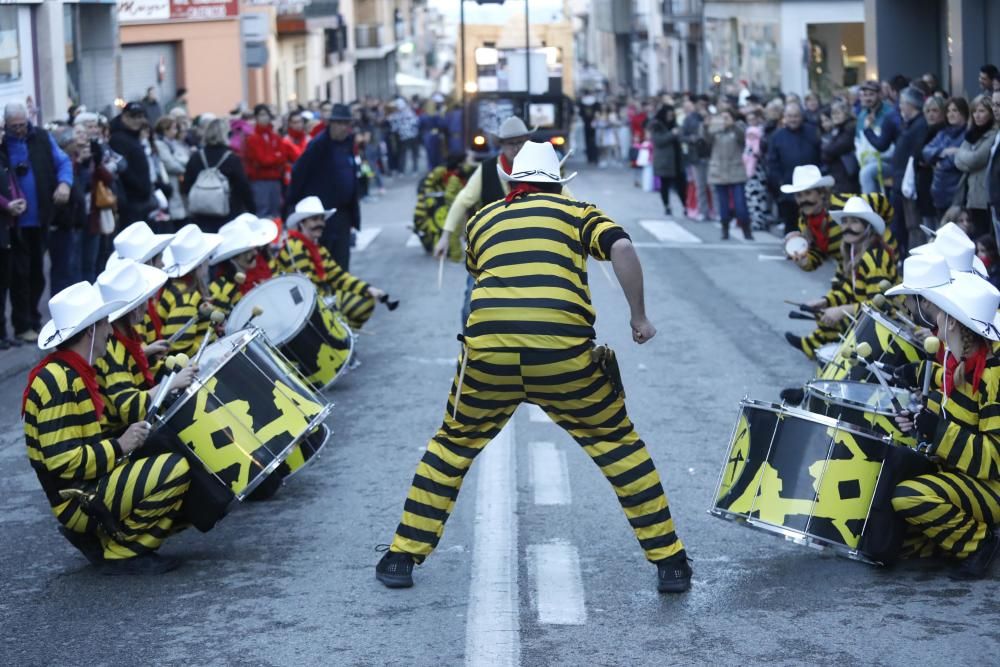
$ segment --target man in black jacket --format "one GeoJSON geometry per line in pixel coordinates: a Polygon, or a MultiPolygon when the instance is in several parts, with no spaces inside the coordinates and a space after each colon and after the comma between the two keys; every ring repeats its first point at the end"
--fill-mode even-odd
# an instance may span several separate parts
{"type": "Polygon", "coordinates": [[[354,152],[353,119],[350,109],[345,104],[334,104],[327,129],[311,141],[303,154],[295,163],[285,203],[285,218],[299,201],[308,196],[318,196],[326,209],[336,208],[336,212],[327,221],[321,241],[339,265],[345,270],[349,270],[351,237],[351,228],[360,229],[360,206],[358,176],[358,166],[354,152]]]}
{"type": "Polygon", "coordinates": [[[140,139],[140,132],[146,121],[146,112],[144,106],[137,102],[130,102],[124,108],[121,114],[111,121],[110,148],[125,158],[129,168],[119,174],[125,201],[119,201],[120,224],[123,227],[146,218],[156,207],[153,192],[148,160],[140,139]]]}

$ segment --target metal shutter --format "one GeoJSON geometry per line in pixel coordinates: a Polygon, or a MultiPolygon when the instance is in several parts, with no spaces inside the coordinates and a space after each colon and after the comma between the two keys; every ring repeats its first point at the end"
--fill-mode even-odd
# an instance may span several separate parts
{"type": "Polygon", "coordinates": [[[176,43],[155,43],[138,45],[122,45],[122,87],[124,99],[128,101],[138,100],[144,96],[147,88],[151,86],[158,86],[160,104],[164,105],[174,98],[176,91],[176,43]],[[165,73],[162,81],[158,81],[158,68],[162,57],[165,63],[165,73]]]}

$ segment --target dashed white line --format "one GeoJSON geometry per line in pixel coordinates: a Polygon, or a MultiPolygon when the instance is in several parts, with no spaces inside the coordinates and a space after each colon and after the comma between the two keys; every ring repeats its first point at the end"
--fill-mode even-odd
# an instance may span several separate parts
{"type": "Polygon", "coordinates": [[[565,452],[561,450],[552,442],[535,442],[528,445],[531,452],[531,480],[535,505],[551,506],[556,505],[568,505],[571,501],[571,490],[565,452]]]}
{"type": "Polygon", "coordinates": [[[362,252],[369,246],[382,231],[382,227],[371,227],[359,231],[355,238],[355,245],[352,250],[355,252],[362,252]]]}
{"type": "Polygon", "coordinates": [[[673,221],[663,220],[640,220],[639,223],[643,228],[661,242],[684,243],[698,244],[702,243],[702,239],[685,229],[678,223],[673,221]]]}
{"type": "Polygon", "coordinates": [[[420,238],[414,233],[408,237],[404,247],[421,247],[420,238]]]}
{"type": "Polygon", "coordinates": [[[532,545],[528,547],[529,558],[532,563],[535,582],[536,602],[538,622],[542,624],[565,625],[584,625],[587,617],[584,591],[577,548],[567,542],[559,540],[544,544],[532,545]]]}
{"type": "Polygon", "coordinates": [[[531,422],[542,423],[550,422],[551,420],[541,407],[533,404],[528,404],[529,418],[531,422]]]}
{"type": "Polygon", "coordinates": [[[466,664],[475,667],[517,667],[520,656],[517,544],[517,520],[516,459],[513,444],[513,418],[479,456],[472,570],[466,631],[466,664]]]}

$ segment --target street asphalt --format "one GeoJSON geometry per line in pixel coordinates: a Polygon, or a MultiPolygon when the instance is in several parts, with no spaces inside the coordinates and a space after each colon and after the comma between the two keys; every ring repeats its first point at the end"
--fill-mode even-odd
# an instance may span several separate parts
{"type": "Polygon", "coordinates": [[[595,202],[630,232],[644,264],[648,313],[660,332],[647,346],[630,342],[627,306],[613,276],[592,262],[589,278],[598,315],[598,338],[618,350],[630,413],[660,470],[678,530],[694,563],[692,591],[672,597],[655,593],[655,568],[646,562],[604,477],[564,432],[525,405],[472,469],[437,552],[414,571],[415,588],[389,591],[374,580],[375,546],[390,542],[416,462],[442,416],[455,365],[464,269],[449,263],[439,292],[436,263],[409,242],[415,178],[399,179],[380,201],[364,205],[364,228],[381,230],[352,260],[351,271],[403,300],[395,313],[380,307],[358,341],[362,365],[329,391],[335,435],[321,457],[269,501],[240,506],[207,535],[190,529],[168,540],[162,551],[185,560],[181,569],[156,578],[110,578],[99,575],[61,536],[27,460],[19,417],[24,369],[0,382],[0,463],[0,657],[0,665],[659,665],[995,665],[1000,651],[1000,565],[990,580],[954,582],[941,562],[913,562],[882,568],[840,559],[708,515],[742,396],[775,402],[781,387],[804,383],[816,369],[783,341],[782,331],[806,332],[805,323],[789,321],[782,300],[820,297],[832,271],[804,274],[780,257],[779,239],[760,232],[757,242],[718,241],[718,225],[685,221],[670,226],[655,193],[640,192],[625,169],[585,169],[572,187],[578,197],[595,202]]]}

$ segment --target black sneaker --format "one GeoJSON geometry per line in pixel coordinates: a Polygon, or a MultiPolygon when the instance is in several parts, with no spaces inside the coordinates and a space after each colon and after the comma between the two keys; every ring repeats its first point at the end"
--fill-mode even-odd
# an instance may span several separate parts
{"type": "Polygon", "coordinates": [[[1000,536],[989,530],[986,536],[976,550],[961,562],[951,576],[955,579],[981,579],[988,575],[991,566],[995,558],[1000,551],[1000,536]]]}
{"type": "Polygon", "coordinates": [[[657,590],[662,593],[680,593],[689,590],[692,574],[692,570],[685,552],[681,552],[657,563],[658,573],[657,590]]]}
{"type": "Polygon", "coordinates": [[[103,554],[103,549],[99,539],[94,535],[87,533],[78,533],[70,530],[63,526],[59,526],[59,532],[75,547],[85,556],[89,563],[96,566],[100,566],[104,563],[103,554]]]}
{"type": "Polygon", "coordinates": [[[779,395],[783,402],[793,406],[800,406],[804,399],[804,389],[797,387],[790,387],[782,390],[779,395]]]}
{"type": "Polygon", "coordinates": [[[175,569],[181,564],[181,560],[177,558],[161,556],[152,552],[131,558],[118,560],[105,560],[101,569],[101,573],[108,576],[131,576],[160,575],[175,569]]]}
{"type": "Polygon", "coordinates": [[[785,332],[784,335],[786,341],[793,347],[800,351],[804,350],[803,349],[802,344],[802,337],[796,336],[790,332],[785,332]]]}
{"type": "Polygon", "coordinates": [[[376,579],[389,588],[408,588],[413,586],[412,572],[415,562],[412,555],[406,553],[386,551],[376,567],[376,579]]]}

